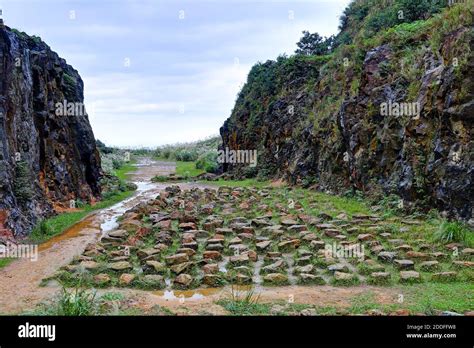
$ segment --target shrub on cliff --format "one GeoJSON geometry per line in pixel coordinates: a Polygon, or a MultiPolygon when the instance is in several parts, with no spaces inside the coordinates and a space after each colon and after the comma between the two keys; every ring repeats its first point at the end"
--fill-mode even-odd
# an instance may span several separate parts
{"type": "Polygon", "coordinates": [[[31,199],[33,195],[33,191],[31,185],[31,177],[30,172],[27,161],[18,161],[15,173],[14,186],[13,190],[16,198],[20,203],[26,203],[31,199]]]}
{"type": "Polygon", "coordinates": [[[218,155],[216,151],[210,151],[200,156],[196,163],[196,168],[204,170],[209,173],[215,173],[218,171],[219,167],[217,160],[218,155]]]}

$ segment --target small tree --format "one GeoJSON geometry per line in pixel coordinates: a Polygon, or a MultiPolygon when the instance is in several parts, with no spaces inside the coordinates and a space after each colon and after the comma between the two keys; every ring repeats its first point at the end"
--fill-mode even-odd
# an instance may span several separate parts
{"type": "Polygon", "coordinates": [[[303,35],[300,40],[297,44],[298,48],[295,52],[296,54],[309,55],[325,55],[331,52],[331,46],[334,39],[333,37],[325,38],[321,36],[317,33],[312,33],[312,34],[307,31],[303,31],[303,35]]]}
{"type": "Polygon", "coordinates": [[[13,188],[15,196],[19,202],[24,203],[28,202],[33,196],[33,192],[31,186],[31,179],[30,172],[27,161],[19,161],[15,171],[14,186],[13,188]]]}

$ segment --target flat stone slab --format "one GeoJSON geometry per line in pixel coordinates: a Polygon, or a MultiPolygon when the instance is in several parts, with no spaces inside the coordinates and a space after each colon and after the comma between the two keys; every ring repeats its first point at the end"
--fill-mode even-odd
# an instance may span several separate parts
{"type": "Polygon", "coordinates": [[[400,282],[409,282],[420,281],[421,279],[420,275],[418,272],[414,271],[401,271],[400,274],[400,282]]]}
{"type": "Polygon", "coordinates": [[[414,262],[411,260],[394,260],[394,264],[398,269],[405,270],[413,270],[414,268],[414,262]]]}

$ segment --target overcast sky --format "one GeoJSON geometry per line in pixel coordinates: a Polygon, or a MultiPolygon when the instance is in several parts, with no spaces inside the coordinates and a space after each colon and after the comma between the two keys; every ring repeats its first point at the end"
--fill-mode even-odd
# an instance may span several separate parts
{"type": "Polygon", "coordinates": [[[337,32],[339,17],[350,0],[314,1],[190,0],[186,1],[170,0],[63,0],[0,0],[0,7],[6,25],[40,37],[80,73],[85,85],[85,101],[95,136],[108,145],[123,146],[154,146],[163,144],[198,140],[218,133],[219,128],[231,112],[237,95],[252,65],[258,62],[276,58],[281,53],[293,54],[303,29],[328,36],[337,32]]]}

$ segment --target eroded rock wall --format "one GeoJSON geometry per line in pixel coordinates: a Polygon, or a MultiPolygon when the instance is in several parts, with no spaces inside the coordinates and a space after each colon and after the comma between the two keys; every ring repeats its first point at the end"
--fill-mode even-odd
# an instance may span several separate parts
{"type": "Polygon", "coordinates": [[[0,228],[11,230],[17,236],[26,235],[42,219],[70,206],[71,200],[91,201],[100,197],[100,158],[96,148],[94,136],[86,113],[77,108],[80,112],[57,114],[57,103],[70,103],[80,106],[83,102],[83,81],[77,72],[37,37],[32,37],[4,26],[0,32],[0,228]]]}

